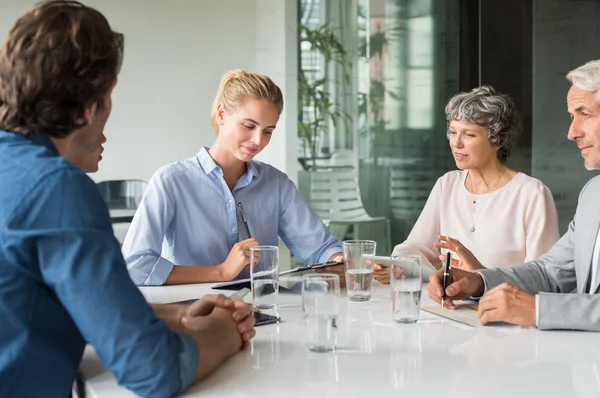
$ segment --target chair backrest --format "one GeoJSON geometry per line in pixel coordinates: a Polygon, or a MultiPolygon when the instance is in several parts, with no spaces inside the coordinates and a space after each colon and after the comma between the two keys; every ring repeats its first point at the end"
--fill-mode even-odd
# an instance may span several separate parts
{"type": "Polygon", "coordinates": [[[147,186],[147,182],[140,180],[111,180],[97,183],[97,185],[104,200],[108,204],[109,208],[117,208],[136,209],[139,204],[147,186]]]}
{"type": "Polygon", "coordinates": [[[393,217],[401,219],[412,219],[416,220],[424,207],[436,180],[433,170],[406,170],[395,168],[390,170],[390,204],[393,217]]]}
{"type": "Polygon", "coordinates": [[[363,217],[368,217],[363,205],[358,184],[357,174],[355,169],[342,169],[333,171],[316,171],[310,173],[310,201],[311,205],[316,212],[322,219],[331,220],[351,220],[363,217]]]}
{"type": "Polygon", "coordinates": [[[336,166],[346,166],[355,167],[355,154],[352,150],[344,149],[337,149],[332,155],[330,160],[330,164],[336,166]]]}

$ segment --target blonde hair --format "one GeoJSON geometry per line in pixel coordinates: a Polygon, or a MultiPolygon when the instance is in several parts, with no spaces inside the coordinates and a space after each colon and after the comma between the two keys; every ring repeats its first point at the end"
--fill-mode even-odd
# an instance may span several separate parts
{"type": "Polygon", "coordinates": [[[277,110],[279,115],[282,113],[284,104],[282,92],[278,86],[267,76],[257,73],[240,70],[234,70],[224,74],[221,79],[217,93],[213,103],[211,114],[211,122],[215,131],[218,132],[217,110],[219,103],[223,105],[225,111],[230,112],[236,109],[239,104],[246,98],[263,99],[267,99],[274,105],[277,110]]]}

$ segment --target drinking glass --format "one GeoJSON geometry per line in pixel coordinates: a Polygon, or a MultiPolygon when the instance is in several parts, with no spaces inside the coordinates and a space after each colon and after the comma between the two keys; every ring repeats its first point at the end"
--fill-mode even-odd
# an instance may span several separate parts
{"type": "Polygon", "coordinates": [[[252,304],[259,309],[273,309],[277,307],[278,300],[279,280],[279,250],[277,246],[256,246],[250,248],[250,268],[252,296],[252,304]]]}
{"type": "Polygon", "coordinates": [[[415,255],[398,255],[392,257],[390,263],[390,283],[392,303],[392,318],[394,322],[403,323],[416,323],[419,318],[420,304],[422,285],[422,268],[423,260],[421,256],[415,255]]]}
{"type": "Polygon", "coordinates": [[[312,274],[303,276],[302,285],[302,304],[304,316],[305,332],[308,347],[310,351],[319,352],[327,352],[334,351],[337,345],[337,340],[339,308],[340,284],[339,276],[332,274],[312,274]]]}
{"type": "Polygon", "coordinates": [[[347,292],[347,297],[352,301],[369,301],[371,298],[371,287],[373,276],[373,262],[364,260],[363,255],[375,255],[376,247],[376,242],[368,240],[349,240],[343,242],[343,251],[345,266],[345,272],[347,292]]]}

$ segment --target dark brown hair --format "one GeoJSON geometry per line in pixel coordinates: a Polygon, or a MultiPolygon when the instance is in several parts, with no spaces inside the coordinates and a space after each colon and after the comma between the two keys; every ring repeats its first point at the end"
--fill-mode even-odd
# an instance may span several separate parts
{"type": "Polygon", "coordinates": [[[97,103],[100,108],[115,82],[122,63],[123,53],[123,35],[113,31],[105,17],[98,11],[76,1],[54,0],[41,3],[17,20],[9,33],[0,53],[0,129],[26,135],[37,132],[61,139],[87,123],[83,119],[85,109],[97,103]]]}

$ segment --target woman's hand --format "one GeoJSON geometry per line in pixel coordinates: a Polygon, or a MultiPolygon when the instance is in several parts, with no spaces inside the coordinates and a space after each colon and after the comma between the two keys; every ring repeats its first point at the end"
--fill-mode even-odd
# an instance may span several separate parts
{"type": "Polygon", "coordinates": [[[237,243],[234,245],[226,259],[222,264],[218,265],[220,277],[221,281],[232,281],[245,267],[249,266],[249,258],[250,248],[259,245],[258,240],[252,238],[237,243]]]}
{"type": "MultiPolygon", "coordinates": [[[[460,241],[446,236],[438,235],[439,242],[434,243],[434,246],[441,249],[446,249],[456,253],[461,259],[451,259],[451,265],[462,270],[469,271],[482,269],[486,269],[472,253],[472,252],[462,245],[460,241]]],[[[439,257],[442,262],[446,262],[445,255],[440,255],[439,257]]]]}

